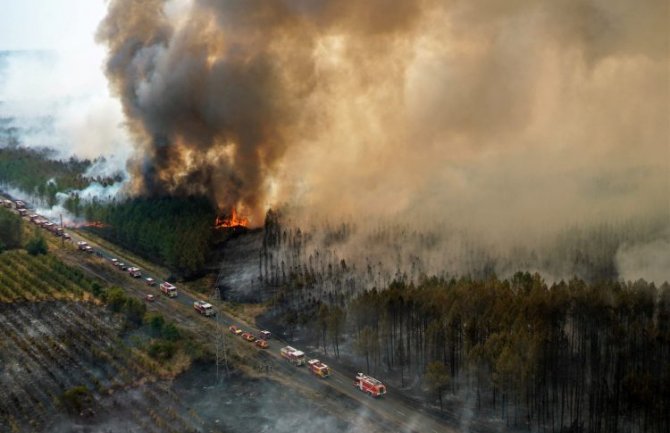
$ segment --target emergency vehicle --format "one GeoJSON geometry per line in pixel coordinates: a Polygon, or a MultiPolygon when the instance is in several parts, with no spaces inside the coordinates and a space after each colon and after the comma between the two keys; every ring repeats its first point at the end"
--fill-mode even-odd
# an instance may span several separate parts
{"type": "Polygon", "coordinates": [[[307,361],[308,369],[309,367],[310,372],[319,377],[324,378],[330,376],[330,371],[328,366],[317,359],[312,359],[307,361]]]}
{"type": "Polygon", "coordinates": [[[176,297],[178,293],[177,294],[177,290],[175,286],[167,282],[165,282],[160,285],[160,289],[162,293],[171,298],[176,297]]]}
{"type": "Polygon", "coordinates": [[[386,394],[386,388],[382,382],[378,380],[359,372],[355,377],[353,385],[363,392],[364,392],[373,397],[379,397],[382,395],[386,394]]]}
{"type": "Polygon", "coordinates": [[[305,357],[304,352],[298,350],[290,346],[287,346],[280,349],[280,355],[291,363],[296,366],[301,366],[305,364],[305,357]]]}

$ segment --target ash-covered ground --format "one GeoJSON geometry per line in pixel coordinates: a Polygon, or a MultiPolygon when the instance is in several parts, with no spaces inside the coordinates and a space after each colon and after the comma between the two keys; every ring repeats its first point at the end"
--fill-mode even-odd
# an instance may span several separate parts
{"type": "Polygon", "coordinates": [[[118,337],[119,325],[105,309],[89,302],[53,302],[0,304],[0,331],[5,337],[0,342],[0,431],[49,433],[208,432],[244,433],[255,432],[290,433],[327,432],[338,433],[368,431],[364,420],[343,416],[339,418],[320,405],[320,398],[311,399],[280,383],[269,379],[249,378],[238,371],[216,382],[216,365],[198,363],[172,381],[151,379],[151,373],[143,367],[118,337]],[[89,396],[80,409],[65,408],[62,403],[63,393],[75,387],[85,387],[89,396]]]}
{"type": "Polygon", "coordinates": [[[196,365],[169,384],[165,382],[143,385],[123,391],[104,399],[105,413],[95,418],[85,419],[59,414],[53,424],[43,432],[72,433],[179,432],[246,433],[311,433],[316,432],[339,433],[355,433],[362,432],[363,419],[359,421],[354,417],[348,422],[328,414],[315,403],[274,381],[263,379],[252,379],[237,373],[222,379],[219,385],[215,384],[215,365],[196,365]]]}
{"type": "Polygon", "coordinates": [[[192,368],[176,380],[172,389],[189,408],[199,415],[202,422],[202,431],[209,432],[250,433],[311,433],[316,432],[339,433],[356,433],[363,430],[365,421],[359,418],[354,410],[351,415],[341,414],[342,418],[338,418],[319,406],[320,399],[310,399],[279,383],[268,379],[253,379],[242,375],[236,374],[222,380],[219,386],[215,384],[215,365],[199,365],[192,368]]]}
{"type": "Polygon", "coordinates": [[[259,255],[262,245],[263,233],[260,229],[256,231],[250,231],[229,237],[219,248],[219,253],[216,264],[220,264],[218,281],[217,283],[223,300],[238,302],[256,302],[266,299],[270,294],[267,288],[263,289],[259,280],[259,255]]]}

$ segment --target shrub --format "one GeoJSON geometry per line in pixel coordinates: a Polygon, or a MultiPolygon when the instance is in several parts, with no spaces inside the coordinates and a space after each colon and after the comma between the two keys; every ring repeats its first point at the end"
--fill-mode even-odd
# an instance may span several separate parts
{"type": "Polygon", "coordinates": [[[165,361],[171,359],[174,355],[176,351],[176,347],[175,343],[168,341],[154,341],[149,345],[148,353],[151,357],[160,361],[165,361]]]}
{"type": "Polygon", "coordinates": [[[91,291],[93,295],[97,297],[102,295],[103,291],[103,289],[101,285],[96,282],[93,282],[91,286],[91,291]]]}
{"type": "Polygon", "coordinates": [[[171,322],[164,325],[162,330],[162,334],[163,338],[169,341],[176,341],[180,339],[181,337],[180,333],[178,329],[174,323],[171,322]]]}
{"type": "Polygon", "coordinates": [[[110,309],[114,312],[120,312],[126,303],[127,298],[124,292],[121,288],[115,287],[107,289],[104,295],[104,299],[107,303],[110,309]]]}
{"type": "Polygon", "coordinates": [[[59,399],[60,404],[67,411],[71,413],[81,413],[84,409],[92,404],[93,400],[91,392],[84,386],[76,386],[65,391],[59,399]]]}
{"type": "Polygon", "coordinates": [[[22,221],[20,217],[5,208],[0,208],[0,253],[6,249],[20,248],[22,244],[22,236],[23,232],[22,227],[22,221]]]}
{"type": "Polygon", "coordinates": [[[40,233],[36,232],[34,236],[28,241],[25,248],[27,252],[31,255],[36,256],[42,254],[47,254],[48,250],[47,244],[44,238],[40,233]]]}
{"type": "Polygon", "coordinates": [[[145,320],[151,328],[152,332],[155,336],[161,336],[165,322],[164,317],[160,314],[156,313],[148,314],[145,320]]]}
{"type": "Polygon", "coordinates": [[[137,299],[133,298],[127,297],[123,307],[126,317],[128,323],[136,327],[138,327],[142,324],[143,318],[146,312],[146,305],[137,299]]]}

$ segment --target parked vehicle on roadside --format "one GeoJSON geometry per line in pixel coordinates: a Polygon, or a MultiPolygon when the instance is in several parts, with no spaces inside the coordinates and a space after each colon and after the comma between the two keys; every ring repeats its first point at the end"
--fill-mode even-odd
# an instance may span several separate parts
{"type": "Polygon", "coordinates": [[[380,381],[364,374],[359,372],[354,379],[353,386],[373,397],[379,397],[386,394],[386,388],[384,384],[380,381]]]}
{"type": "Polygon", "coordinates": [[[308,367],[311,373],[319,377],[324,378],[330,376],[330,370],[328,366],[317,359],[312,359],[307,361],[308,367]]]}
{"type": "Polygon", "coordinates": [[[287,346],[280,349],[280,353],[283,358],[287,360],[291,363],[296,366],[301,366],[305,364],[305,356],[303,352],[294,348],[290,346],[287,346]]]}
{"type": "Polygon", "coordinates": [[[176,297],[177,297],[178,293],[176,287],[170,283],[166,282],[165,282],[160,285],[160,289],[162,293],[171,298],[176,297]]]}
{"type": "Polygon", "coordinates": [[[214,316],[216,313],[212,305],[204,301],[198,300],[193,302],[193,306],[196,311],[201,314],[208,317],[210,316],[214,316]]]}

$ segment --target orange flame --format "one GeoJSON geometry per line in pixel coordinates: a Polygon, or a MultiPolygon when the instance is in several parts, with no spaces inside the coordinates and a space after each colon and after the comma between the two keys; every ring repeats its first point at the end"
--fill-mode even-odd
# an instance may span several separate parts
{"type": "Polygon", "coordinates": [[[105,228],[110,226],[100,221],[88,221],[81,224],[80,227],[86,227],[101,228],[105,228]]]}
{"type": "Polygon", "coordinates": [[[215,228],[225,228],[248,227],[249,223],[248,218],[238,215],[236,210],[237,209],[233,208],[229,217],[218,216],[215,221],[215,228]]]}

